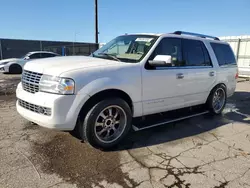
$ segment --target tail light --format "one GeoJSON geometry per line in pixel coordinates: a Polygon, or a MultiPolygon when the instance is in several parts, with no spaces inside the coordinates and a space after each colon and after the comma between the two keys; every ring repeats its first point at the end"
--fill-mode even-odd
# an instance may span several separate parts
{"type": "Polygon", "coordinates": [[[238,79],[239,75],[238,74],[238,69],[235,76],[235,79],[238,79]]]}

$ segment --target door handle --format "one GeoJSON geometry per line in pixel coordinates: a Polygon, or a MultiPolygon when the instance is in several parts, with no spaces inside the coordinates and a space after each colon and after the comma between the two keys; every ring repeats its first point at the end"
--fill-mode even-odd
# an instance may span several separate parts
{"type": "Polygon", "coordinates": [[[177,79],[183,79],[184,77],[183,73],[179,73],[176,75],[177,79]]]}
{"type": "Polygon", "coordinates": [[[213,77],[215,74],[213,71],[211,72],[209,72],[209,76],[213,77]]]}

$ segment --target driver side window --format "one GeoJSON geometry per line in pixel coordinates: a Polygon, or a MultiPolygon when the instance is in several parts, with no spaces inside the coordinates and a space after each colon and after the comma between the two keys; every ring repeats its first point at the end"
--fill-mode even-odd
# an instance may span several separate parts
{"type": "Polygon", "coordinates": [[[153,60],[156,56],[157,55],[170,55],[172,58],[172,66],[185,66],[185,64],[182,57],[181,40],[182,39],[174,38],[165,38],[160,41],[160,42],[151,56],[149,60],[153,60]]]}
{"type": "Polygon", "coordinates": [[[31,60],[32,59],[36,59],[41,58],[41,54],[40,53],[36,53],[34,54],[33,54],[29,56],[31,60]]]}

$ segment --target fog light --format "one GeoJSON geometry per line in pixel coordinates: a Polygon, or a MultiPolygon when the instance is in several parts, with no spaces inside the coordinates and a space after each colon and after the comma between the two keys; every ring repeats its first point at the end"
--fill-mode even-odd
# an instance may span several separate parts
{"type": "Polygon", "coordinates": [[[39,111],[40,114],[44,114],[45,113],[45,109],[43,107],[39,107],[38,113],[39,111]]]}

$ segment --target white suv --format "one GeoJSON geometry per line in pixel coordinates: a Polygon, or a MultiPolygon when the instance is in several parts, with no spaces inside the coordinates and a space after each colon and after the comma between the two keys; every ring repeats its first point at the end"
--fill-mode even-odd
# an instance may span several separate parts
{"type": "MultiPolygon", "coordinates": [[[[18,85],[16,93],[18,99],[16,104],[18,112],[25,118],[41,126],[63,130],[74,130],[86,141],[96,148],[109,148],[119,143],[134,125],[134,121],[140,117],[148,117],[147,115],[160,113],[193,106],[204,105],[212,114],[220,114],[225,106],[226,98],[234,94],[238,72],[235,56],[232,50],[228,44],[219,40],[218,38],[199,34],[178,31],[170,34],[136,34],[119,36],[95,52],[89,57],[60,57],[38,60],[34,63],[27,63],[24,68],[22,82],[18,85]]],[[[152,125],[158,125],[166,123],[162,120],[159,124],[160,119],[156,118],[158,123],[152,125]]],[[[150,127],[149,122],[144,122],[150,127]]]]}

